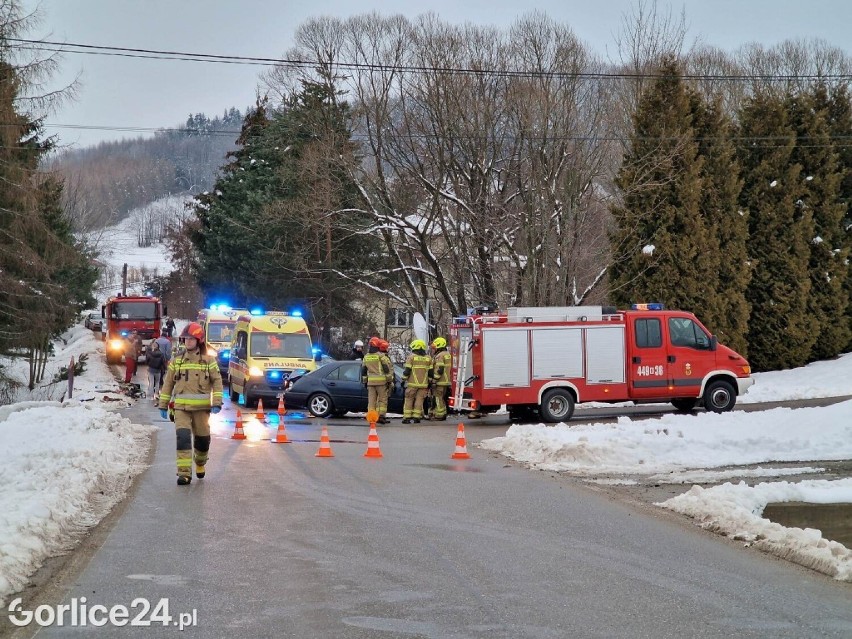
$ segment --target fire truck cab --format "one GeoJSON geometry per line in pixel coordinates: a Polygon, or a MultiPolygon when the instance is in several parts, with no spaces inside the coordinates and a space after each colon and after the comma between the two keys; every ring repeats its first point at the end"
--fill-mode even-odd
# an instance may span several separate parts
{"type": "Polygon", "coordinates": [[[461,411],[492,412],[505,404],[513,417],[537,411],[545,422],[560,422],[570,419],[577,403],[592,402],[672,403],[678,410],[689,411],[701,402],[708,411],[719,412],[731,410],[738,397],[754,383],[747,360],[718,341],[691,312],[664,309],[661,304],[637,304],[625,312],[602,306],[509,308],[506,313],[475,313],[456,318],[450,332],[453,363],[451,407],[461,411]]]}
{"type": "Polygon", "coordinates": [[[147,343],[160,335],[161,323],[165,311],[158,298],[145,296],[117,296],[109,298],[102,307],[101,312],[107,327],[105,338],[105,345],[107,364],[119,363],[123,359],[125,350],[125,341],[132,331],[136,331],[143,343],[142,351],[139,355],[144,354],[147,343]]]}

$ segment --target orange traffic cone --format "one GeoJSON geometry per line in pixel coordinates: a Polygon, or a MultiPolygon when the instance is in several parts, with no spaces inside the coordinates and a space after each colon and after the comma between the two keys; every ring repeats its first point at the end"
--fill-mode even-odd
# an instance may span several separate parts
{"type": "Polygon", "coordinates": [[[455,448],[455,452],[451,456],[452,459],[470,459],[471,457],[467,451],[466,442],[463,423],[459,423],[455,448]]]}
{"type": "Polygon", "coordinates": [[[321,457],[335,457],[330,446],[330,442],[328,433],[327,426],[323,426],[320,441],[320,446],[318,451],[314,456],[321,457]]]}
{"type": "Polygon", "coordinates": [[[371,423],[368,439],[367,449],[363,457],[381,458],[384,457],[380,449],[379,440],[375,423],[371,423]]]}
{"type": "Polygon", "coordinates": [[[278,430],[275,438],[270,441],[273,443],[289,443],[286,433],[285,422],[284,424],[283,415],[279,420],[278,430]]]}
{"type": "Polygon", "coordinates": [[[244,432],[243,427],[241,411],[238,408],[237,412],[237,416],[235,426],[235,431],[233,435],[232,434],[232,439],[239,440],[243,440],[247,438],[244,432]]]}
{"type": "Polygon", "coordinates": [[[279,402],[277,411],[278,415],[284,417],[282,416],[286,414],[286,410],[284,401],[283,396],[279,398],[279,402]]]}
{"type": "Polygon", "coordinates": [[[265,416],[263,408],[263,404],[262,399],[258,399],[258,405],[257,409],[256,416],[259,421],[263,421],[265,420],[265,416]]]}

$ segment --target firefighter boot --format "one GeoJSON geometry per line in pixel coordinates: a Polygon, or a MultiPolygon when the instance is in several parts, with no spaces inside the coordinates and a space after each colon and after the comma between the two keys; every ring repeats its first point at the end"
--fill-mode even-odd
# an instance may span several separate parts
{"type": "Polygon", "coordinates": [[[195,473],[196,477],[200,479],[205,477],[205,466],[197,463],[195,465],[195,473]]]}
{"type": "Polygon", "coordinates": [[[404,424],[408,424],[412,423],[413,419],[407,417],[403,419],[401,423],[404,424]]]}
{"type": "Polygon", "coordinates": [[[181,475],[177,477],[177,485],[186,485],[190,484],[191,480],[191,477],[182,475],[181,475]]]}

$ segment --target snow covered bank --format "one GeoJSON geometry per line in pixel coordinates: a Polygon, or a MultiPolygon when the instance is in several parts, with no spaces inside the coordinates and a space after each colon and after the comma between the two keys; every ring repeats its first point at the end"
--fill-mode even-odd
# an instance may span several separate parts
{"type": "Polygon", "coordinates": [[[804,367],[794,369],[754,374],[755,383],[744,396],[738,398],[738,403],[753,403],[834,397],[852,396],[852,353],[847,353],[834,360],[815,362],[804,367]]]}
{"type": "Polygon", "coordinates": [[[44,402],[4,407],[0,413],[0,520],[0,599],[23,588],[29,576],[37,570],[46,558],[66,550],[81,532],[97,523],[125,494],[134,476],[143,470],[153,427],[134,424],[118,415],[99,407],[71,402],[44,402]]]}
{"type": "Polygon", "coordinates": [[[768,503],[784,502],[833,503],[852,503],[852,478],[833,481],[803,481],[799,483],[780,482],[762,483],[752,487],[742,482],[736,485],[728,483],[710,488],[694,486],[686,493],[656,505],[693,517],[701,527],[749,543],[762,550],[830,575],[839,580],[852,581],[852,552],[840,543],[825,539],[820,530],[785,527],[760,516],[768,503]]]}
{"type": "Polygon", "coordinates": [[[852,400],[827,407],[795,409],[779,408],[763,412],[701,413],[694,415],[667,415],[657,419],[636,421],[622,416],[617,424],[563,425],[512,425],[505,436],[481,441],[480,446],[537,468],[586,476],[605,474],[656,474],[780,461],[840,460],[852,458],[852,400]]]}

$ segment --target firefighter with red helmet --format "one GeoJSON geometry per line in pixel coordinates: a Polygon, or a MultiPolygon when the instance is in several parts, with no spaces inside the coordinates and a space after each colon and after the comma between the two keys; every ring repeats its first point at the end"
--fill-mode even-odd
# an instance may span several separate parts
{"type": "Polygon", "coordinates": [[[368,394],[368,411],[376,411],[379,415],[378,423],[388,423],[384,416],[387,411],[388,396],[387,389],[387,375],[393,371],[387,362],[389,361],[386,356],[382,356],[379,350],[382,340],[378,337],[371,337],[368,343],[368,353],[364,355],[361,370],[362,382],[367,386],[368,394]]]}
{"type": "Polygon", "coordinates": [[[174,419],[176,430],[178,486],[190,484],[192,477],[193,450],[194,448],[195,473],[198,478],[204,478],[211,438],[210,434],[209,415],[220,412],[223,399],[222,381],[215,356],[207,355],[204,343],[204,329],[199,323],[193,322],[185,327],[180,336],[185,349],[170,362],[164,384],[160,394],[159,408],[163,418],[168,418],[168,409],[171,401],[174,407],[174,419]]]}
{"type": "MultiPolygon", "coordinates": [[[[393,393],[395,385],[395,377],[393,364],[388,355],[389,343],[388,341],[381,339],[379,346],[379,353],[383,364],[388,371],[387,378],[386,376],[387,385],[386,383],[388,401],[393,393]]],[[[380,414],[380,418],[379,423],[387,424],[386,412],[380,414]]]]}
{"type": "Polygon", "coordinates": [[[423,413],[423,407],[433,373],[432,358],[426,354],[426,344],[424,340],[416,339],[409,344],[412,352],[408,357],[404,365],[403,382],[406,386],[405,391],[403,418],[402,424],[420,423],[423,413]]]}

